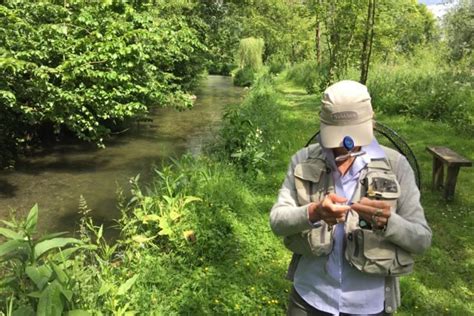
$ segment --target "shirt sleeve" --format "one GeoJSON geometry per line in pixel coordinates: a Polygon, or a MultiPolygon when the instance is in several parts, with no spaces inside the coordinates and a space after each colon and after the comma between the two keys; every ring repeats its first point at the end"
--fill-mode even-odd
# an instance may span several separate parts
{"type": "Polygon", "coordinates": [[[397,209],[396,213],[392,213],[388,221],[387,227],[384,235],[387,239],[412,253],[422,253],[430,246],[432,237],[432,232],[426,221],[423,209],[420,202],[420,193],[415,181],[413,170],[404,156],[400,155],[397,166],[396,175],[400,185],[401,191],[401,195],[397,202],[397,209]]]}

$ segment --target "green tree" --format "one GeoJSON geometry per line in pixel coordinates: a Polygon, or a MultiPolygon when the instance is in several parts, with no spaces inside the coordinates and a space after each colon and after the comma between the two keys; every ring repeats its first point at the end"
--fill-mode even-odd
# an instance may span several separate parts
{"type": "Polygon", "coordinates": [[[445,16],[443,23],[445,30],[447,43],[449,48],[451,60],[458,61],[464,58],[470,58],[470,64],[472,64],[473,60],[472,56],[474,27],[474,6],[471,1],[465,0],[460,0],[445,16]]]}
{"type": "Polygon", "coordinates": [[[17,142],[24,141],[28,136],[17,132],[17,124],[34,135],[39,126],[50,125],[59,133],[63,129],[70,130],[79,138],[102,145],[105,137],[115,123],[145,114],[152,106],[174,106],[185,109],[191,105],[186,93],[198,79],[205,66],[203,60],[206,49],[201,40],[197,29],[203,25],[198,18],[192,18],[193,5],[180,1],[135,1],[130,4],[124,1],[88,2],[73,0],[56,4],[52,2],[33,2],[21,0],[7,2],[0,7],[0,98],[2,102],[0,124],[3,134],[13,134],[17,142]]]}

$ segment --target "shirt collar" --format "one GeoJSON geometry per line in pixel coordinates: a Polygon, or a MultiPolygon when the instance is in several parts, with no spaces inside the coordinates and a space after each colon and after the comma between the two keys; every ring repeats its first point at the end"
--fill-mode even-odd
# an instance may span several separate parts
{"type": "MultiPolygon", "coordinates": [[[[347,177],[351,178],[355,176],[373,159],[381,159],[386,158],[385,154],[383,150],[380,145],[375,138],[374,138],[370,144],[365,146],[360,147],[362,152],[363,150],[366,154],[357,157],[351,167],[343,178],[347,177]]],[[[332,150],[328,148],[325,148],[321,145],[326,156],[330,168],[334,171],[338,169],[335,162],[335,158],[332,150]]]]}

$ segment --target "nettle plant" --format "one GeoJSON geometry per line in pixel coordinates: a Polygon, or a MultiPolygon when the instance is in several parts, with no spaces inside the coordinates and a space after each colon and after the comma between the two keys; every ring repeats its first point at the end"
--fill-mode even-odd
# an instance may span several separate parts
{"type": "Polygon", "coordinates": [[[77,239],[69,237],[60,237],[66,234],[65,232],[51,234],[35,239],[38,216],[38,206],[34,205],[25,220],[18,221],[14,219],[10,221],[0,220],[6,227],[0,227],[0,234],[4,237],[4,241],[0,244],[0,268],[2,281],[0,285],[0,295],[6,295],[1,299],[8,302],[9,314],[20,315],[31,315],[35,312],[39,315],[60,315],[66,306],[72,302],[71,280],[66,271],[68,258],[75,251],[85,246],[83,242],[77,239]]]}

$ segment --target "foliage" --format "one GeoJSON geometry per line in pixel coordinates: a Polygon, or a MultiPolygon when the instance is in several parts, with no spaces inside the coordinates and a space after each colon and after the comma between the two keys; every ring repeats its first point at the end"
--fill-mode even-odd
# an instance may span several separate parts
{"type": "Polygon", "coordinates": [[[67,258],[74,252],[83,247],[83,243],[78,239],[67,237],[58,237],[66,233],[57,233],[44,236],[38,239],[34,238],[38,219],[38,206],[34,205],[25,220],[18,222],[14,219],[13,221],[2,221],[7,227],[0,228],[0,232],[6,239],[0,246],[0,264],[2,272],[2,295],[8,296],[9,306],[9,312],[15,314],[31,315],[35,313],[39,315],[61,315],[64,309],[73,306],[72,278],[66,273],[68,266],[67,258]],[[59,247],[62,251],[56,251],[59,247]]]}
{"type": "Polygon", "coordinates": [[[316,93],[319,89],[322,84],[323,78],[323,73],[321,70],[322,66],[318,66],[316,62],[312,60],[309,60],[296,64],[292,67],[286,72],[286,78],[290,81],[297,85],[304,87],[307,93],[316,93]]]}
{"type": "Polygon", "coordinates": [[[276,135],[276,127],[280,119],[280,115],[278,109],[278,104],[275,91],[271,84],[271,80],[269,75],[265,73],[257,82],[243,103],[230,107],[226,112],[224,116],[224,122],[221,132],[221,143],[219,143],[223,150],[222,154],[242,168],[245,171],[254,173],[262,170],[267,163],[267,159],[274,148],[274,144],[277,142],[276,135]]]}
{"type": "Polygon", "coordinates": [[[250,37],[246,38],[240,40],[239,48],[237,54],[240,68],[248,68],[254,71],[258,71],[262,66],[262,56],[264,45],[263,39],[250,37]]]}
{"type": "MultiPolygon", "coordinates": [[[[9,1],[0,6],[0,23],[2,47],[0,53],[0,98],[3,102],[1,125],[8,133],[15,133],[15,127],[6,118],[13,116],[16,123],[26,126],[33,135],[40,125],[52,125],[57,133],[62,129],[70,130],[78,137],[101,145],[114,123],[145,114],[150,107],[159,105],[186,108],[191,104],[185,93],[197,79],[204,66],[201,59],[205,49],[188,19],[176,7],[171,11],[168,4],[159,3],[156,7],[147,4],[134,6],[119,2],[85,2],[77,0],[58,5],[53,2],[9,1]]],[[[24,139],[23,134],[17,134],[19,140],[24,139]]]]}
{"type": "Polygon", "coordinates": [[[474,11],[472,2],[467,0],[461,0],[445,15],[443,23],[445,28],[446,38],[450,52],[450,58],[454,61],[458,61],[466,57],[472,66],[473,60],[473,45],[474,37],[473,39],[474,27],[474,11]]]}
{"type": "MultiPolygon", "coordinates": [[[[84,199],[80,199],[80,209],[83,215],[79,232],[80,242],[60,251],[55,248],[42,255],[39,261],[50,266],[54,263],[62,268],[69,280],[67,289],[73,293],[72,302],[64,301],[64,310],[80,310],[95,315],[157,314],[162,315],[194,314],[199,315],[275,315],[284,313],[291,284],[283,279],[290,256],[268,225],[268,214],[285,174],[291,155],[305,144],[317,128],[314,119],[319,97],[289,85],[284,75],[275,82],[264,75],[249,92],[244,104],[233,107],[232,119],[226,118],[220,134],[221,141],[203,156],[184,156],[157,170],[154,180],[146,187],[139,184],[139,176],[131,180],[131,198],[125,198],[121,192],[119,206],[122,214],[118,222],[120,237],[115,241],[106,241],[104,228],[95,226],[89,216],[90,212],[84,199]],[[232,156],[239,144],[243,146],[249,136],[245,133],[257,128],[261,131],[256,149],[264,153],[267,163],[258,165],[263,170],[255,176],[252,167],[242,168],[243,162],[232,156]],[[253,127],[242,127],[244,119],[251,119],[253,127]]],[[[467,315],[472,309],[472,275],[473,237],[470,231],[473,221],[471,189],[474,184],[473,169],[459,174],[455,201],[449,204],[442,202],[437,193],[426,190],[422,192],[425,214],[434,232],[433,247],[424,255],[416,258],[415,274],[402,278],[402,307],[398,310],[399,315],[428,314],[467,315]]],[[[434,145],[447,145],[466,154],[474,150],[470,137],[459,137],[460,133],[445,124],[407,116],[387,116],[378,109],[377,119],[396,128],[412,147],[417,155],[423,174],[430,174],[432,161],[425,149],[427,139],[434,145]]],[[[39,300],[16,291],[12,301],[11,288],[1,283],[0,288],[0,310],[6,307],[5,313],[15,310],[25,302],[39,300]]],[[[18,229],[1,230],[9,238],[17,238],[18,229]]],[[[3,258],[1,273],[17,259],[3,258]]],[[[16,278],[14,284],[35,286],[28,279],[16,278]]],[[[425,72],[438,63],[433,58],[433,64],[416,66],[425,72]]],[[[428,189],[430,177],[424,177],[423,187],[428,189]]],[[[22,308],[21,315],[29,315],[22,308]]]]}
{"type": "Polygon", "coordinates": [[[270,74],[276,74],[280,73],[287,68],[287,63],[288,63],[285,57],[281,54],[277,54],[273,55],[267,60],[268,70],[270,74]]]}
{"type": "Polygon", "coordinates": [[[374,69],[373,74],[368,83],[375,109],[390,114],[405,114],[419,117],[425,119],[447,122],[456,128],[472,134],[474,130],[474,99],[472,93],[472,77],[469,69],[454,67],[441,67],[442,61],[435,51],[423,50],[413,57],[396,66],[380,64],[374,69]],[[420,64],[421,57],[425,62],[420,64]]]}
{"type": "Polygon", "coordinates": [[[255,71],[253,70],[249,67],[246,67],[239,69],[235,74],[233,81],[234,85],[244,87],[250,87],[253,83],[255,79],[256,75],[255,76],[255,71]]]}
{"type": "Polygon", "coordinates": [[[234,56],[239,44],[241,33],[241,19],[238,15],[234,13],[235,7],[233,3],[226,1],[202,0],[197,2],[193,13],[198,15],[206,25],[202,35],[207,48],[206,57],[208,65],[208,72],[211,74],[229,75],[234,67],[234,56]]]}

